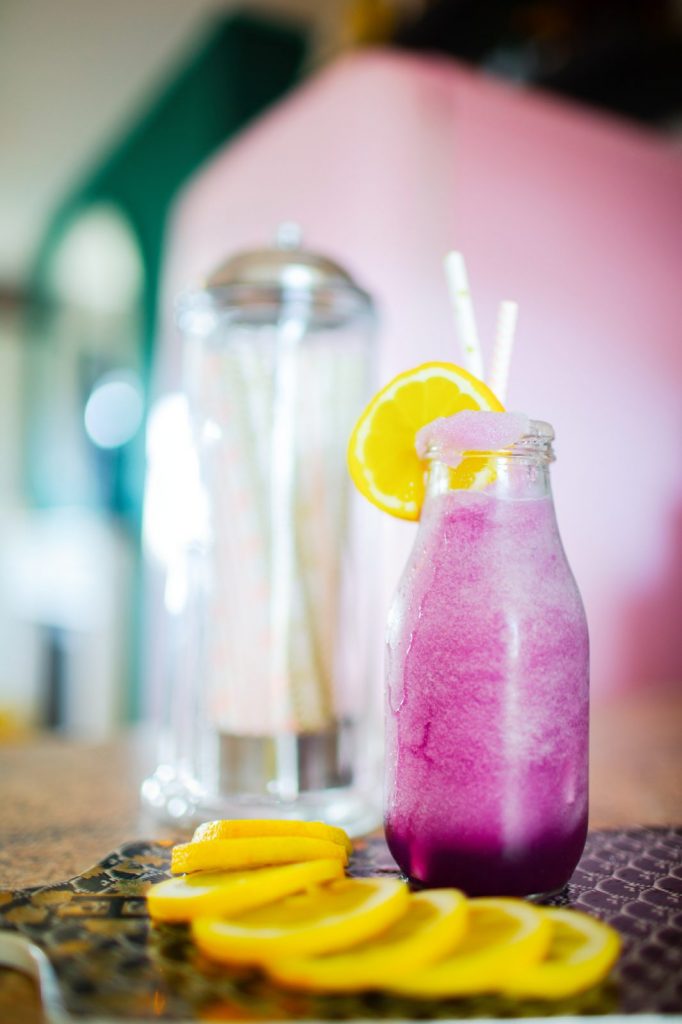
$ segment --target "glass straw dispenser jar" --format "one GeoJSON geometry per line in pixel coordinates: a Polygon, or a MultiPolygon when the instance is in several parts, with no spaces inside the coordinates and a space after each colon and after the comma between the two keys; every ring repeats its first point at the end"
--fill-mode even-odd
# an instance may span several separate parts
{"type": "Polygon", "coordinates": [[[380,681],[373,677],[372,638],[377,632],[366,573],[371,561],[364,511],[352,492],[345,464],[345,450],[351,427],[372,389],[375,314],[372,300],[337,263],[302,249],[296,226],[284,225],[274,248],[245,252],[228,259],[199,289],[182,297],[177,310],[184,348],[183,377],[196,473],[195,527],[168,568],[167,595],[172,595],[166,623],[173,636],[164,681],[161,764],[143,786],[144,802],[163,816],[187,822],[221,817],[269,817],[323,819],[357,833],[373,826],[380,816],[380,681]]]}

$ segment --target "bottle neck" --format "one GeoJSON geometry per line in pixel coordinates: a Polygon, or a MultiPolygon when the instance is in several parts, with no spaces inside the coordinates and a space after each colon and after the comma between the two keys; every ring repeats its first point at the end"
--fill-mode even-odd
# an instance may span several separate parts
{"type": "Polygon", "coordinates": [[[466,452],[457,466],[448,465],[434,448],[429,454],[426,484],[426,500],[447,492],[463,491],[478,492],[494,498],[510,500],[530,500],[551,497],[551,488],[549,468],[554,458],[552,443],[554,435],[550,425],[539,421],[531,421],[531,430],[515,444],[502,451],[466,452]]]}
{"type": "Polygon", "coordinates": [[[426,501],[446,492],[465,491],[475,491],[494,498],[512,500],[532,500],[551,496],[549,465],[530,461],[522,464],[500,455],[472,455],[464,458],[457,470],[435,459],[430,459],[426,482],[426,501]]]}

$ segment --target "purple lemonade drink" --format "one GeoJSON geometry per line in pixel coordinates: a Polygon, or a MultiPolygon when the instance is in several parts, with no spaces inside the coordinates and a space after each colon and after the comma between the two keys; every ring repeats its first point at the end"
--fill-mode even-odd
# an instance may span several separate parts
{"type": "MultiPolygon", "coordinates": [[[[417,538],[391,609],[388,633],[386,729],[386,836],[394,858],[409,877],[429,885],[457,885],[469,894],[528,895],[556,891],[568,881],[582,852],[587,828],[588,704],[588,634],[582,602],[560,541],[549,484],[553,432],[547,424],[526,422],[526,433],[500,450],[454,457],[446,422],[422,441],[429,466],[426,495],[417,538]]],[[[482,417],[496,416],[498,425],[511,418],[488,413],[460,414],[474,432],[482,417]]],[[[493,449],[490,439],[474,445],[468,436],[466,447],[493,449]]]]}

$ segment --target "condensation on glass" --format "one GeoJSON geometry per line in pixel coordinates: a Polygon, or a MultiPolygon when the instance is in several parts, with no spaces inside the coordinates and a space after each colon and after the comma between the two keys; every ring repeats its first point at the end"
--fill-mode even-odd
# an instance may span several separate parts
{"type": "Polygon", "coordinates": [[[372,657],[372,638],[379,627],[373,616],[371,525],[350,484],[344,456],[351,428],[372,391],[375,315],[371,298],[335,262],[302,249],[296,225],[283,225],[274,248],[241,253],[228,260],[200,288],[180,298],[177,317],[183,338],[183,396],[191,438],[187,501],[190,525],[167,566],[165,593],[167,638],[161,714],[162,750],[157,770],[143,785],[143,801],[162,816],[183,821],[220,817],[284,817],[327,820],[359,834],[380,820],[380,687],[372,657]]]}

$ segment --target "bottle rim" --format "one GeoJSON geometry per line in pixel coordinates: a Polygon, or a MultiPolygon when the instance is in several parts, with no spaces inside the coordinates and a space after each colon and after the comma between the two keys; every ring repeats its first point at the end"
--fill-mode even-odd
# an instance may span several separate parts
{"type": "MultiPolygon", "coordinates": [[[[555,460],[553,445],[555,434],[552,424],[542,420],[529,420],[529,430],[517,440],[514,444],[502,449],[473,449],[463,452],[461,456],[463,461],[470,458],[501,458],[519,460],[551,462],[555,460]]],[[[437,445],[433,445],[427,451],[425,455],[427,462],[448,462],[442,456],[442,449],[437,445]]]]}

